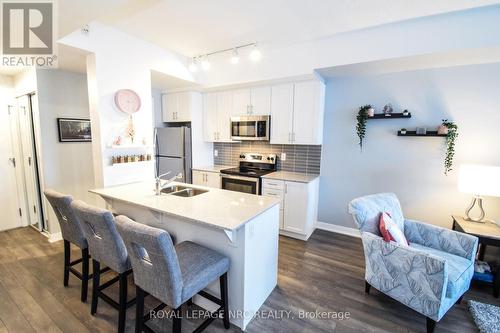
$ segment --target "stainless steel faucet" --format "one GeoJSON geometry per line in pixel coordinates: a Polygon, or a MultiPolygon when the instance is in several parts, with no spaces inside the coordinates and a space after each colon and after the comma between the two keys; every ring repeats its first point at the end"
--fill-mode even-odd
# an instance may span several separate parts
{"type": "Polygon", "coordinates": [[[155,189],[156,195],[161,195],[161,190],[169,185],[174,181],[178,179],[182,179],[183,177],[182,173],[179,173],[173,177],[169,179],[163,180],[165,181],[162,185],[162,180],[161,178],[171,173],[171,171],[168,172],[160,175],[155,178],[155,189]]]}

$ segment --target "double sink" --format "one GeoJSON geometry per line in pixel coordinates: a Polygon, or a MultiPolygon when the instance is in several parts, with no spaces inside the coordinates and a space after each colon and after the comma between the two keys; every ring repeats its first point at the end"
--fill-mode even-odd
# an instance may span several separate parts
{"type": "Polygon", "coordinates": [[[182,197],[191,197],[208,192],[208,190],[205,190],[186,186],[180,185],[174,185],[163,188],[160,192],[163,194],[172,195],[182,197]]]}

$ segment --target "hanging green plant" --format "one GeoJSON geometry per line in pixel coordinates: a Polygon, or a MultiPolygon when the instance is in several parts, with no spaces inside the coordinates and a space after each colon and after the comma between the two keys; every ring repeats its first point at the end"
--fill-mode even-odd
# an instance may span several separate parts
{"type": "Polygon", "coordinates": [[[447,128],[446,139],[446,151],[444,163],[444,174],[446,175],[452,170],[453,164],[453,160],[455,153],[455,146],[456,140],[458,136],[458,126],[453,122],[443,118],[441,128],[447,128]]]}
{"type": "Polygon", "coordinates": [[[359,145],[361,150],[362,150],[363,142],[366,132],[366,124],[368,117],[368,110],[372,108],[372,106],[370,105],[365,105],[361,107],[360,106],[358,114],[356,118],[357,118],[356,132],[359,139],[359,145]]]}

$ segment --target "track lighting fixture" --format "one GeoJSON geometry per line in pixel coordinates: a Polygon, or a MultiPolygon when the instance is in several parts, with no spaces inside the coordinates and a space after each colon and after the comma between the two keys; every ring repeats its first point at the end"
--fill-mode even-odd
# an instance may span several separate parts
{"type": "Polygon", "coordinates": [[[261,58],[261,53],[259,49],[257,48],[257,44],[254,44],[253,48],[249,55],[250,60],[254,61],[255,62],[259,61],[261,58]]]}
{"type": "Polygon", "coordinates": [[[238,64],[240,61],[239,52],[242,48],[253,47],[249,55],[249,59],[254,62],[260,61],[261,57],[261,52],[257,47],[257,43],[251,43],[247,44],[241,45],[231,48],[216,51],[205,54],[203,54],[193,57],[191,62],[189,65],[189,70],[192,72],[197,72],[199,64],[202,70],[207,71],[211,69],[211,64],[208,57],[217,54],[231,51],[230,63],[234,64],[238,64]]]}
{"type": "Polygon", "coordinates": [[[237,48],[234,48],[232,54],[231,58],[230,60],[232,64],[237,64],[239,63],[239,59],[238,50],[237,48]]]}

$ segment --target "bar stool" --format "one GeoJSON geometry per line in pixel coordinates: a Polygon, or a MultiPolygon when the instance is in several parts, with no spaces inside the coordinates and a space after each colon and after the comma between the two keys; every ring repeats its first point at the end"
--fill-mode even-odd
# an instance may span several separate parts
{"type": "Polygon", "coordinates": [[[118,276],[101,285],[100,282],[100,273],[94,273],[93,278],[93,284],[91,310],[92,316],[97,312],[98,298],[102,299],[119,311],[118,332],[124,332],[125,328],[126,313],[126,309],[135,303],[135,298],[127,302],[127,276],[132,273],[130,261],[128,258],[127,250],[123,241],[115,226],[113,214],[109,211],[96,207],[91,206],[82,201],[72,201],[71,206],[81,222],[82,228],[88,243],[90,253],[92,257],[93,267],[94,272],[99,272],[101,263],[118,273],[118,276]],[[116,283],[119,282],[119,301],[117,302],[103,292],[107,288],[116,283]]]}
{"type": "Polygon", "coordinates": [[[70,272],[82,281],[81,292],[81,301],[86,303],[88,288],[88,281],[92,274],[89,275],[89,254],[88,245],[78,218],[71,207],[72,197],[68,195],[65,195],[50,189],[46,189],[44,193],[54,211],[59,223],[64,243],[64,274],[63,283],[66,288],[68,285],[70,272]],[[73,244],[81,249],[81,258],[71,261],[70,256],[70,244],[73,244]],[[78,263],[82,263],[82,274],[72,267],[78,263]]]}
{"type": "MultiPolygon", "coordinates": [[[[217,310],[217,317],[222,317],[225,329],[230,329],[228,306],[227,273],[230,263],[229,259],[217,252],[192,242],[186,241],[174,246],[169,233],[163,230],[137,223],[125,216],[117,216],[115,225],[122,236],[129,253],[134,273],[134,279],[136,286],[136,333],[144,331],[152,332],[145,322],[150,319],[150,315],[144,316],[144,298],[148,293],[163,302],[152,311],[159,311],[167,305],[174,310],[173,323],[173,333],[181,333],[181,324],[180,309],[183,304],[189,303],[194,295],[198,294],[221,306],[217,310]],[[216,279],[220,280],[221,299],[218,298],[202,290],[210,283],[216,279]]],[[[209,316],[194,332],[201,332],[214,320],[216,316],[209,316]]]]}

